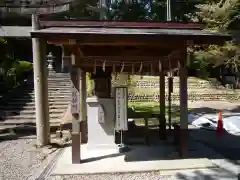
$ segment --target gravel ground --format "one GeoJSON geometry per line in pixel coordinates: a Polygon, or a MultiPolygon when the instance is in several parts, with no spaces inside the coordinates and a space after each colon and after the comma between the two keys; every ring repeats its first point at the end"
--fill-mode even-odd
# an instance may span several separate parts
{"type": "MultiPolygon", "coordinates": [[[[35,143],[35,139],[31,138],[20,139],[12,140],[4,140],[4,138],[0,138],[0,180],[34,180],[41,172],[41,171],[46,165],[51,157],[53,157],[57,152],[56,148],[46,147],[41,149],[37,149],[34,145],[35,143]]],[[[3,135],[0,136],[3,137],[3,135]]]]}
{"type": "Polygon", "coordinates": [[[78,175],[60,176],[51,176],[46,179],[49,180],[175,180],[177,179],[170,175],[162,175],[158,172],[147,172],[145,173],[130,173],[112,174],[104,174],[86,175],[78,175]]]}

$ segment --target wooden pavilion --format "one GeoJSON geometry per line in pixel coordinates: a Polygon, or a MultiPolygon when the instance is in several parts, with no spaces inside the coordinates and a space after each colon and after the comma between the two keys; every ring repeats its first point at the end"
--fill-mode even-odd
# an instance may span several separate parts
{"type": "Polygon", "coordinates": [[[165,105],[165,73],[170,71],[179,70],[180,82],[180,122],[182,149],[183,155],[187,150],[188,111],[187,78],[187,69],[186,65],[187,59],[187,47],[192,45],[217,44],[221,44],[232,38],[228,35],[204,31],[202,25],[194,23],[170,22],[131,22],[89,21],[67,20],[59,21],[39,20],[37,16],[33,14],[32,21],[32,25],[33,29],[31,33],[33,41],[34,74],[35,82],[36,104],[37,139],[39,145],[45,145],[49,143],[49,119],[47,77],[46,72],[44,47],[46,43],[50,43],[64,47],[64,57],[71,65],[71,78],[77,92],[72,91],[74,96],[80,96],[80,108],[72,107],[73,120],[72,133],[72,163],[80,163],[80,141],[86,141],[87,112],[86,103],[86,72],[90,72],[94,74],[95,84],[94,94],[100,98],[110,98],[111,94],[111,73],[115,72],[140,73],[147,72],[160,77],[160,112],[161,116],[160,125],[163,139],[166,134],[165,105]]]}

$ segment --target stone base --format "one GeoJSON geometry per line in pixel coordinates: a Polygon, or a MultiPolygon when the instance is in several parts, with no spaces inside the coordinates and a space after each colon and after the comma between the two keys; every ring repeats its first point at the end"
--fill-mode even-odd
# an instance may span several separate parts
{"type": "Polygon", "coordinates": [[[81,144],[86,144],[88,141],[88,125],[87,121],[81,121],[80,124],[81,138],[81,144]]]}
{"type": "Polygon", "coordinates": [[[130,148],[127,146],[123,144],[122,144],[118,145],[119,150],[118,148],[119,152],[120,153],[125,153],[130,151],[130,148]]]}
{"type": "Polygon", "coordinates": [[[88,147],[99,148],[103,148],[103,149],[112,147],[116,148],[114,132],[115,123],[114,120],[115,116],[115,112],[114,99],[110,98],[104,98],[90,97],[92,98],[87,98],[88,116],[88,126],[87,124],[88,130],[87,132],[88,136],[88,147]],[[104,110],[104,120],[100,122],[99,121],[99,110],[100,104],[104,110]]]}

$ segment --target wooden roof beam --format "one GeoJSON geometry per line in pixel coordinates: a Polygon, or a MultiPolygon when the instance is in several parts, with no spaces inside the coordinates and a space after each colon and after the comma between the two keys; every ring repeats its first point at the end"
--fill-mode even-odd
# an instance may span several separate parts
{"type": "MultiPolygon", "coordinates": [[[[132,70],[132,68],[135,68],[135,71],[139,71],[137,70],[142,66],[143,69],[142,70],[151,68],[155,71],[159,71],[159,61],[161,62],[161,66],[164,70],[165,69],[173,68],[171,69],[178,68],[178,62],[177,64],[178,58],[172,59],[170,60],[171,62],[169,65],[169,60],[163,58],[153,61],[138,61],[134,62],[128,61],[107,61],[101,60],[100,62],[99,60],[93,61],[95,60],[89,61],[77,61],[76,63],[78,67],[90,67],[94,68],[94,66],[99,67],[104,67],[102,66],[111,67],[116,66],[114,67],[121,69],[123,66],[123,69],[132,70]]],[[[129,72],[131,72],[130,70],[129,72]]]]}
{"type": "MultiPolygon", "coordinates": [[[[131,63],[131,62],[135,63],[139,63],[143,62],[150,63],[155,61],[156,62],[160,60],[166,59],[167,61],[167,56],[84,56],[78,61],[81,65],[81,63],[89,63],[90,65],[94,65],[90,62],[98,61],[97,62],[101,63],[104,61],[111,64],[112,63],[124,62],[123,61],[127,64],[131,63]]],[[[173,56],[177,58],[179,56],[173,56]]]]}

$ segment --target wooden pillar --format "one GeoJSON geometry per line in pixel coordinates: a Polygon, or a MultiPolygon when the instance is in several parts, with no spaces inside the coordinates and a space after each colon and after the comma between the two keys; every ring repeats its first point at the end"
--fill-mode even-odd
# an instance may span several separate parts
{"type": "Polygon", "coordinates": [[[182,56],[179,62],[180,70],[179,68],[180,84],[180,121],[181,139],[181,154],[182,156],[186,156],[187,155],[188,147],[188,107],[188,102],[187,83],[187,67],[186,65],[187,51],[185,48],[182,53],[182,56]]]}
{"type": "Polygon", "coordinates": [[[166,139],[166,126],[165,109],[165,75],[163,71],[161,72],[160,73],[160,122],[159,120],[160,128],[160,134],[159,134],[161,139],[166,139]]]}
{"type": "Polygon", "coordinates": [[[80,80],[82,79],[80,71],[75,64],[75,60],[76,56],[73,52],[71,55],[71,61],[72,63],[70,76],[71,78],[71,85],[72,83],[71,90],[71,95],[72,99],[71,100],[71,104],[72,122],[72,162],[73,164],[77,164],[80,163],[81,158],[80,155],[81,155],[80,148],[81,137],[80,130],[80,119],[79,115],[80,111],[80,92],[80,84],[81,84],[80,80]]]}
{"type": "MultiPolygon", "coordinates": [[[[46,56],[46,43],[44,40],[37,38],[33,38],[32,41],[33,56],[34,78],[35,101],[36,111],[36,124],[37,144],[38,146],[42,146],[46,145],[50,143],[50,136],[49,115],[48,94],[47,77],[46,56]]],[[[32,17],[32,27],[33,31],[39,29],[39,23],[37,15],[33,14],[32,17]]]]}
{"type": "Polygon", "coordinates": [[[172,114],[171,109],[172,106],[171,99],[172,101],[171,97],[173,89],[173,75],[174,74],[170,73],[168,79],[168,117],[169,131],[171,131],[172,122],[171,121],[171,114],[172,116],[171,112],[172,114]]]}
{"type": "Polygon", "coordinates": [[[80,124],[81,130],[81,143],[87,143],[87,128],[88,130],[87,123],[87,106],[86,101],[87,95],[86,78],[86,72],[80,70],[82,80],[81,78],[80,83],[81,83],[80,86],[81,91],[80,94],[81,92],[80,98],[81,96],[80,103],[80,116],[81,126],[80,124]]]}

